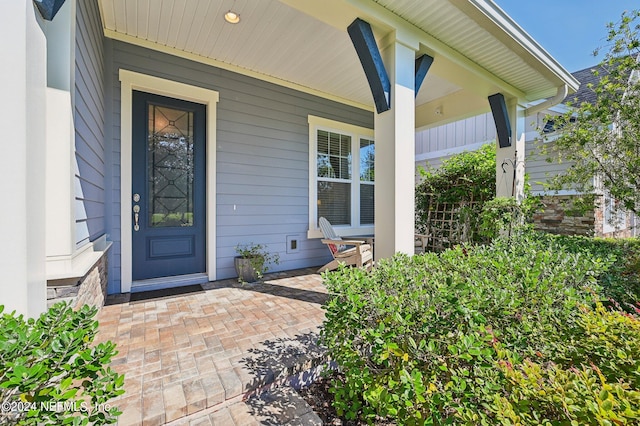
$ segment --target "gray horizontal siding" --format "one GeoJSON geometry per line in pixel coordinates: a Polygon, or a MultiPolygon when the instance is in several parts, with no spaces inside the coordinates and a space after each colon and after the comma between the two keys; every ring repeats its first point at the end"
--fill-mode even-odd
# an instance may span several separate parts
{"type": "Polygon", "coordinates": [[[374,127],[372,113],[224,70],[116,41],[108,41],[109,73],[109,147],[111,161],[109,165],[110,203],[113,207],[110,214],[108,231],[113,242],[109,292],[120,291],[120,218],[119,214],[120,180],[119,160],[120,152],[120,86],[117,75],[121,68],[218,91],[221,97],[217,107],[217,162],[216,166],[217,188],[216,216],[217,277],[221,279],[235,276],[233,261],[236,245],[251,242],[266,244],[270,252],[280,254],[280,264],[273,269],[281,270],[320,265],[330,260],[330,253],[319,241],[306,239],[308,225],[309,187],[308,167],[309,157],[308,114],[370,128],[374,127]],[[298,239],[299,252],[292,254],[286,252],[286,238],[293,235],[298,239]]]}
{"type": "MultiPolygon", "coordinates": [[[[539,141],[527,141],[525,148],[526,162],[526,173],[528,174],[532,192],[544,191],[544,184],[549,179],[565,171],[570,167],[570,163],[546,162],[547,156],[540,153],[539,141]]],[[[549,149],[553,149],[553,142],[549,142],[545,148],[549,149]]]]}
{"type": "Polygon", "coordinates": [[[76,205],[76,246],[79,247],[105,234],[105,175],[104,122],[105,118],[104,103],[104,55],[102,31],[97,3],[93,1],[77,1],[76,21],[74,108],[76,179],[75,191],[76,205]]]}

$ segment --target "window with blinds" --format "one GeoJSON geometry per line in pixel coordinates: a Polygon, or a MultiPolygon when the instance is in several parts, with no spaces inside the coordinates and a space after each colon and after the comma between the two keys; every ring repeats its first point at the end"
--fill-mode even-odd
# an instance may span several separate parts
{"type": "MultiPolygon", "coordinates": [[[[375,160],[374,139],[364,137],[337,129],[315,128],[315,163],[316,189],[316,222],[321,217],[327,218],[333,225],[342,226],[358,227],[363,225],[372,226],[374,222],[374,185],[375,175],[374,170],[375,160]]],[[[336,123],[338,128],[341,123],[336,123]]]]}
{"type": "Polygon", "coordinates": [[[359,146],[360,170],[360,225],[374,225],[374,196],[375,158],[374,141],[370,139],[360,138],[359,146]]]}
{"type": "Polygon", "coordinates": [[[352,175],[351,171],[352,163],[352,154],[351,149],[352,139],[349,135],[323,130],[317,130],[317,193],[318,217],[326,217],[333,225],[351,225],[351,199],[352,175]]]}

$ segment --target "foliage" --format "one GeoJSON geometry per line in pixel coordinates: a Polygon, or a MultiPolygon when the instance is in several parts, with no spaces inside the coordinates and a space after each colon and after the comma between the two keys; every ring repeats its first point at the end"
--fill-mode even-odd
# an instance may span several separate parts
{"type": "Polygon", "coordinates": [[[620,260],[599,247],[594,253],[582,241],[571,245],[568,238],[547,237],[533,232],[523,232],[508,238],[499,238],[490,246],[462,246],[437,254],[432,253],[411,257],[400,255],[380,263],[370,274],[355,267],[323,275],[331,296],[326,306],[326,318],[321,335],[330,355],[340,367],[345,380],[333,382],[334,405],[343,416],[372,422],[378,417],[386,417],[399,424],[568,424],[611,424],[599,418],[624,419],[632,424],[638,411],[637,379],[640,372],[640,333],[638,318],[625,312],[606,310],[594,297],[606,299],[605,288],[599,285],[598,279],[609,274],[620,260]],[[523,383],[528,379],[527,371],[537,371],[542,380],[523,383]]]}
{"type": "Polygon", "coordinates": [[[499,236],[501,231],[507,231],[510,235],[512,226],[524,224],[524,213],[520,204],[515,198],[497,197],[486,202],[483,206],[480,216],[479,233],[483,236],[490,240],[499,236]]]}
{"type": "Polygon", "coordinates": [[[525,197],[521,202],[509,197],[496,197],[495,180],[496,149],[494,144],[489,144],[476,151],[457,154],[445,160],[439,169],[428,171],[421,170],[423,179],[416,189],[416,227],[419,233],[427,234],[434,238],[446,237],[450,246],[463,242],[487,243],[504,231],[508,233],[517,228],[521,228],[531,221],[533,213],[542,207],[540,199],[529,195],[530,186],[525,175],[525,197]],[[449,211],[439,211],[439,204],[447,203],[453,209],[449,211]],[[450,225],[448,219],[454,219],[450,225]]]}
{"type": "MultiPolygon", "coordinates": [[[[475,241],[478,215],[482,208],[483,203],[495,197],[495,173],[496,149],[494,144],[487,144],[476,151],[464,152],[453,156],[443,161],[442,165],[437,169],[426,170],[420,169],[421,181],[416,187],[416,229],[422,233],[433,233],[434,227],[438,225],[431,220],[433,215],[446,215],[446,212],[437,213],[432,210],[439,204],[448,203],[458,204],[457,212],[452,212],[456,217],[456,222],[462,222],[453,225],[466,229],[457,231],[468,236],[469,240],[475,241]]],[[[440,230],[445,234],[449,231],[455,232],[457,230],[440,230]]]]}
{"type": "Polygon", "coordinates": [[[640,392],[625,383],[607,381],[596,366],[582,366],[578,368],[562,369],[555,363],[541,364],[526,360],[513,368],[507,361],[503,365],[502,373],[508,378],[507,392],[508,396],[497,396],[493,406],[496,419],[501,425],[553,425],[557,424],[576,425],[598,425],[607,426],[615,424],[622,425],[637,424],[640,419],[640,392]]]}
{"type": "MultiPolygon", "coordinates": [[[[236,252],[240,258],[249,260],[250,264],[258,279],[262,279],[263,275],[269,270],[269,264],[279,264],[279,254],[274,252],[274,254],[267,252],[266,245],[250,243],[248,244],[238,244],[235,248],[236,252]]],[[[242,277],[239,275],[239,281],[243,282],[242,277]]]]}
{"type": "Polygon", "coordinates": [[[416,201],[418,208],[424,207],[426,197],[436,197],[435,201],[442,203],[447,202],[451,203],[470,200],[481,201],[489,200],[495,196],[496,151],[495,144],[488,144],[475,151],[466,151],[446,159],[438,169],[420,170],[421,181],[416,188],[416,201]]]}
{"type": "MultiPolygon", "coordinates": [[[[117,353],[114,342],[105,342],[92,346],[98,327],[98,322],[93,319],[98,309],[86,305],[75,312],[66,302],[60,302],[36,319],[25,319],[22,315],[4,314],[0,318],[0,402],[2,409],[0,413],[0,424],[18,423],[27,425],[56,424],[103,424],[114,423],[121,412],[108,404],[111,399],[124,393],[123,387],[124,377],[107,366],[117,353]]],[[[0,313],[4,310],[0,305],[0,313]]]]}
{"type": "Polygon", "coordinates": [[[637,424],[640,420],[640,359],[640,318],[615,311],[608,311],[599,302],[594,310],[583,307],[575,327],[571,331],[575,333],[565,337],[571,343],[559,342],[556,356],[562,363],[533,361],[528,359],[518,362],[507,355],[497,363],[506,380],[506,392],[495,399],[493,407],[498,420],[505,425],[525,425],[552,424],[551,419],[562,419],[566,424],[587,425],[637,424]]]}
{"type": "Polygon", "coordinates": [[[602,288],[603,301],[608,304],[617,305],[622,309],[631,312],[636,312],[640,298],[640,239],[628,239],[592,238],[581,236],[568,236],[545,234],[540,233],[539,238],[542,243],[559,244],[566,250],[572,253],[578,253],[598,259],[608,258],[614,260],[607,271],[599,277],[599,284],[602,288]]]}
{"type": "Polygon", "coordinates": [[[638,178],[640,174],[640,105],[637,100],[640,82],[636,75],[638,68],[637,58],[640,53],[640,24],[636,23],[640,15],[640,11],[623,12],[620,22],[608,24],[608,51],[594,73],[599,77],[598,83],[588,86],[595,96],[595,102],[576,105],[562,116],[552,118],[559,131],[552,148],[542,149],[548,156],[548,161],[566,162],[570,164],[566,171],[548,182],[550,189],[575,188],[587,195],[594,193],[594,177],[598,177],[599,184],[628,210],[640,215],[640,190],[638,178]]]}
{"type": "Polygon", "coordinates": [[[511,235],[513,231],[529,227],[534,212],[542,206],[539,197],[527,196],[522,202],[518,202],[515,198],[509,197],[497,197],[484,203],[478,219],[478,233],[488,241],[490,241],[499,236],[501,232],[511,235]]]}

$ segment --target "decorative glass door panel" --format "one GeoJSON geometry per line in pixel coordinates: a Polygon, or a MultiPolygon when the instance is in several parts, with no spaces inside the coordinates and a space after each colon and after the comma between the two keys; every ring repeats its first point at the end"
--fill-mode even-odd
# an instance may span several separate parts
{"type": "Polygon", "coordinates": [[[206,226],[205,197],[206,192],[205,183],[206,146],[205,106],[186,101],[135,91],[133,95],[132,198],[133,204],[132,208],[133,279],[138,280],[206,272],[205,261],[206,226]]]}
{"type": "Polygon", "coordinates": [[[148,140],[148,171],[149,223],[153,227],[193,226],[194,214],[193,210],[194,200],[193,187],[194,183],[193,140],[193,112],[159,106],[152,104],[148,104],[149,121],[148,140]]]}

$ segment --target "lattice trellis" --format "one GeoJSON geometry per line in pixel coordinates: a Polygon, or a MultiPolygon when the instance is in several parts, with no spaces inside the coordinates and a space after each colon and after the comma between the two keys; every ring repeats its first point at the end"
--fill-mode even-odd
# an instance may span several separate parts
{"type": "Polygon", "coordinates": [[[418,233],[428,236],[424,240],[424,251],[441,251],[455,245],[476,240],[478,236],[477,230],[478,226],[479,215],[482,208],[482,203],[471,200],[452,203],[450,202],[438,202],[435,196],[431,196],[429,200],[426,219],[423,224],[419,225],[418,233]]]}

